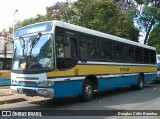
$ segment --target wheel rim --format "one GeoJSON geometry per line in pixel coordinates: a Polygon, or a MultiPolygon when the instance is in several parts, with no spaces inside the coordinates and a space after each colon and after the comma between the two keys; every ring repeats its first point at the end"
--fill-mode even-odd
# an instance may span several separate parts
{"type": "Polygon", "coordinates": [[[141,88],[143,84],[142,83],[142,79],[140,82],[140,86],[141,88]]]}
{"type": "Polygon", "coordinates": [[[143,80],[141,76],[140,79],[140,83],[139,85],[142,89],[143,85],[143,80]]]}
{"type": "Polygon", "coordinates": [[[87,85],[85,89],[85,95],[89,97],[93,96],[92,95],[92,86],[91,85],[87,85]]]}

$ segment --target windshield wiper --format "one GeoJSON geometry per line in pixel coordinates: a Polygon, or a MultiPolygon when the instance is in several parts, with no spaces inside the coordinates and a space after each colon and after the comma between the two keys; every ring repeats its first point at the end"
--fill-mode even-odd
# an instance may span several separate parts
{"type": "Polygon", "coordinates": [[[33,38],[35,39],[32,40],[33,37],[30,37],[29,42],[31,42],[30,47],[30,55],[32,53],[32,49],[35,47],[39,40],[42,35],[40,32],[33,38]]]}
{"type": "MultiPolygon", "coordinates": [[[[40,32],[39,32],[32,41],[30,47],[33,48],[35,47],[39,40],[42,35],[40,32]]],[[[32,37],[31,36],[31,38],[32,38],[32,37]]]]}
{"type": "Polygon", "coordinates": [[[21,55],[24,55],[25,43],[24,38],[20,36],[19,39],[20,44],[22,49],[23,49],[23,53],[22,51],[23,54],[21,55]]]}
{"type": "Polygon", "coordinates": [[[24,38],[20,36],[19,39],[20,44],[23,49],[25,49],[25,43],[24,38]]]}
{"type": "MultiPolygon", "coordinates": [[[[29,41],[30,43],[30,48],[29,55],[31,58],[32,51],[34,47],[35,47],[39,40],[42,35],[40,32],[34,37],[30,37],[29,41]]],[[[27,64],[26,66],[28,70],[29,67],[28,64],[28,55],[26,60],[27,64]]]]}

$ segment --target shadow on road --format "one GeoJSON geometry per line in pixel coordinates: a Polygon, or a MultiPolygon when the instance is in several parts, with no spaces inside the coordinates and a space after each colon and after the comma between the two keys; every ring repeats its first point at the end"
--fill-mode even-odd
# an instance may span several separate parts
{"type": "MultiPolygon", "coordinates": [[[[139,103],[143,103],[148,101],[153,100],[160,97],[160,93],[159,92],[160,88],[159,84],[146,84],[143,90],[133,90],[132,88],[128,87],[117,88],[112,90],[95,93],[94,99],[92,101],[88,102],[81,102],[77,96],[73,97],[64,98],[60,99],[49,99],[37,101],[32,101],[28,102],[29,105],[33,105],[29,107],[29,108],[25,106],[23,107],[19,107],[16,109],[21,110],[26,110],[30,109],[35,110],[117,110],[117,108],[112,108],[111,106],[117,105],[132,104],[139,103]]],[[[11,108],[9,109],[14,109],[15,111],[15,108],[11,108]]]]}
{"type": "MultiPolygon", "coordinates": [[[[63,108],[64,109],[70,107],[71,110],[73,105],[74,109],[76,104],[77,105],[81,105],[82,108],[84,104],[84,108],[82,109],[97,109],[97,105],[98,103],[98,107],[102,107],[100,109],[107,109],[107,106],[119,105],[137,103],[146,102],[154,99],[160,97],[160,93],[159,92],[160,88],[158,84],[146,84],[143,90],[133,90],[132,88],[128,87],[117,88],[112,90],[95,93],[94,98],[92,101],[88,102],[81,102],[77,96],[73,97],[64,98],[60,99],[51,99],[47,100],[40,102],[42,101],[36,102],[29,102],[35,104],[42,106],[46,108],[53,109],[59,109],[63,108]],[[93,105],[96,104],[95,106],[93,105]],[[104,107],[105,104],[105,108],[104,107]]],[[[78,110],[78,106],[77,107],[78,110]]]]}

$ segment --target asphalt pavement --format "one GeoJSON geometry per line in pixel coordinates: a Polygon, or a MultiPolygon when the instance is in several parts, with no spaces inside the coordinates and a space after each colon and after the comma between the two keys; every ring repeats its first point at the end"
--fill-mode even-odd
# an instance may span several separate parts
{"type": "MultiPolygon", "coordinates": [[[[13,94],[11,91],[10,86],[0,86],[0,105],[6,104],[19,102],[26,101],[42,100],[43,100],[43,97],[35,96],[33,97],[27,96],[24,94],[13,94]]],[[[159,79],[158,81],[154,83],[158,84],[156,83],[160,84],[160,80],[159,79]]]]}

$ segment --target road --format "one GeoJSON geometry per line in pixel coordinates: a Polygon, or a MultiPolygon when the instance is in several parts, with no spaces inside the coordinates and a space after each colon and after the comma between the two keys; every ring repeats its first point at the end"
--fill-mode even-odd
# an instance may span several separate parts
{"type": "MultiPolygon", "coordinates": [[[[107,115],[103,115],[99,116],[98,110],[129,110],[134,110],[137,112],[139,112],[135,110],[149,110],[155,112],[157,111],[155,110],[159,110],[158,112],[160,115],[160,84],[146,84],[143,90],[133,90],[132,88],[128,87],[119,88],[112,90],[96,93],[93,100],[89,102],[82,102],[76,97],[72,97],[60,99],[52,100],[54,99],[40,98],[31,98],[27,101],[9,104],[0,105],[0,109],[3,110],[63,110],[62,113],[66,110],[78,111],[79,110],[90,110],[90,111],[94,110],[93,112],[89,112],[85,111],[85,113],[91,113],[92,116],[86,116],[86,115],[82,113],[82,116],[68,116],[70,115],[64,116],[63,114],[59,116],[54,116],[54,119],[60,119],[58,118],[65,119],[72,119],[70,118],[77,119],[81,118],[92,119],[121,119],[142,119],[140,118],[149,119],[159,119],[160,117],[160,116],[117,116],[111,115],[113,116],[107,115]]],[[[48,118],[53,118],[52,116],[48,116],[48,118]]]]}

